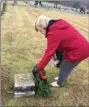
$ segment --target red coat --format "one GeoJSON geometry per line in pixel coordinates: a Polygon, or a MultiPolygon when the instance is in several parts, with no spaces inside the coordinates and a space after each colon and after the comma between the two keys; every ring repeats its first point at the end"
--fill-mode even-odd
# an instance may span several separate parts
{"type": "Polygon", "coordinates": [[[48,63],[54,54],[56,50],[57,49],[64,54],[64,59],[70,62],[78,62],[83,60],[88,57],[89,57],[89,43],[79,31],[75,29],[72,25],[67,22],[63,20],[60,20],[58,21],[51,26],[49,28],[46,34],[47,42],[47,48],[44,55],[42,59],[37,66],[39,70],[41,70],[45,68],[45,67],[48,63]]]}

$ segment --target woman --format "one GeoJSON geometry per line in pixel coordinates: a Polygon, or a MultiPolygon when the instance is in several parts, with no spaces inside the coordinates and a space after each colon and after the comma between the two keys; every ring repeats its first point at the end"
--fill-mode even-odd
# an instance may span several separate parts
{"type": "Polygon", "coordinates": [[[60,70],[58,78],[58,80],[50,84],[54,87],[63,86],[64,86],[65,82],[66,82],[69,75],[70,75],[71,71],[73,71],[74,67],[76,67],[80,62],[89,57],[89,43],[80,32],[76,29],[69,23],[66,21],[62,19],[57,20],[53,20],[48,17],[42,15],[38,17],[35,23],[35,30],[41,32],[44,36],[45,34],[45,38],[47,38],[47,48],[43,57],[41,61],[37,64],[36,69],[38,71],[42,71],[48,63],[55,53],[57,49],[58,51],[59,49],[59,53],[60,52],[64,55],[64,59],[61,64],[60,66],[60,70]]]}

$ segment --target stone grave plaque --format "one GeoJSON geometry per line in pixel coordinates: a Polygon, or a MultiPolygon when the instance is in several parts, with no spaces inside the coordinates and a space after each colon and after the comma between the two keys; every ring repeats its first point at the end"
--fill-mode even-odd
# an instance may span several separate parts
{"type": "Polygon", "coordinates": [[[26,96],[30,96],[35,95],[35,88],[34,77],[32,73],[29,73],[25,74],[14,74],[14,96],[17,97],[26,96]]]}

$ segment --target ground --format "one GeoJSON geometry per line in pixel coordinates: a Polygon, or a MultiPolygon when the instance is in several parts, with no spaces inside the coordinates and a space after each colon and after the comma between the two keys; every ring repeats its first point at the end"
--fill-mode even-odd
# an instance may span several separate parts
{"type": "MultiPolygon", "coordinates": [[[[34,23],[36,19],[39,15],[43,14],[52,18],[56,18],[56,19],[60,18],[64,19],[68,21],[76,27],[80,32],[84,34],[85,37],[88,41],[88,27],[89,29],[88,20],[88,16],[82,15],[73,14],[55,11],[53,10],[48,10],[33,8],[29,6],[23,2],[18,2],[18,5],[14,6],[10,4],[7,5],[7,8],[5,13],[1,18],[1,47],[2,51],[1,56],[1,62],[2,76],[1,82],[2,102],[2,106],[26,106],[24,107],[31,106],[55,106],[53,107],[60,106],[85,106],[89,105],[88,84],[89,86],[88,77],[88,73],[89,65],[88,67],[89,58],[80,63],[71,74],[65,87],[61,88],[52,88],[52,93],[53,91],[52,97],[49,98],[35,97],[34,96],[30,97],[14,98],[13,94],[9,93],[10,92],[13,85],[13,75],[17,73],[26,73],[31,72],[31,71],[33,67],[41,58],[46,48],[46,40],[43,35],[42,35],[34,30],[34,23]]],[[[54,81],[53,78],[58,75],[58,70],[54,66],[49,63],[49,65],[45,68],[47,72],[47,76],[50,82],[54,81]]]]}

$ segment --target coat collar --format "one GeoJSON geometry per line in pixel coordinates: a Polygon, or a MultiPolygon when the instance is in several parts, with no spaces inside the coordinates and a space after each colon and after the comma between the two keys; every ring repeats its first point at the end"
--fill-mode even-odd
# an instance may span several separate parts
{"type": "MultiPolygon", "coordinates": [[[[53,24],[60,20],[50,20],[46,29],[46,34],[45,37],[47,37],[47,33],[48,33],[50,27],[52,26],[53,24]]],[[[61,19],[60,19],[61,20],[61,19]]]]}

